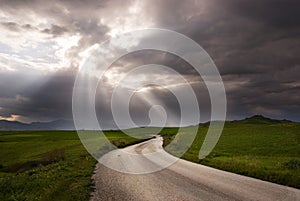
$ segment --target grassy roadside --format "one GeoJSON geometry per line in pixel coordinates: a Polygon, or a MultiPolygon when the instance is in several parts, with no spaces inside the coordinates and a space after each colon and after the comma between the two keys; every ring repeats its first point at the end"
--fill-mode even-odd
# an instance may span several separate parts
{"type": "MultiPolygon", "coordinates": [[[[197,136],[192,145],[182,158],[194,162],[224,170],[280,184],[300,188],[300,123],[284,122],[275,122],[255,121],[252,119],[249,121],[239,121],[226,123],[223,133],[218,143],[210,155],[203,160],[199,161],[198,157],[199,151],[207,131],[208,127],[203,125],[199,127],[197,136]]],[[[165,128],[161,133],[167,144],[174,138],[175,128],[165,128]]]]}
{"type": "MultiPolygon", "coordinates": [[[[50,200],[74,200],[78,201],[83,200],[88,200],[89,198],[92,186],[91,176],[97,161],[90,156],[82,145],[75,131],[0,131],[0,200],[50,200]]],[[[140,140],[127,136],[120,132],[115,131],[113,132],[106,132],[106,136],[118,147],[122,147],[134,143],[140,140]]]]}

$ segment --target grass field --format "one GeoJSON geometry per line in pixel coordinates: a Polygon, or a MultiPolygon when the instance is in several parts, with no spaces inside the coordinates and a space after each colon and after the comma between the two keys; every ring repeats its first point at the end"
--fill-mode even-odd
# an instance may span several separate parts
{"type": "MultiPolygon", "coordinates": [[[[300,123],[295,123],[284,121],[270,121],[264,118],[252,118],[245,121],[239,121],[226,123],[223,133],[217,145],[210,155],[203,160],[199,161],[198,154],[208,128],[207,126],[200,126],[198,132],[197,136],[190,149],[186,152],[182,158],[191,161],[224,170],[277,183],[294,187],[300,188],[300,123]]],[[[161,133],[168,142],[172,139],[177,130],[176,128],[166,128],[161,133]]]]}
{"type": "MultiPolygon", "coordinates": [[[[91,191],[92,185],[91,175],[93,174],[94,166],[97,161],[90,156],[82,145],[75,131],[0,131],[0,201],[13,200],[27,200],[31,201],[36,200],[61,200],[74,200],[78,201],[83,200],[88,200],[91,191]]],[[[121,147],[141,141],[125,135],[120,132],[106,132],[107,137],[117,146],[121,147]]]]}
{"type": "MultiPolygon", "coordinates": [[[[92,187],[91,177],[96,161],[88,154],[78,138],[76,131],[0,131],[0,200],[88,200],[92,187]]],[[[208,128],[206,124],[199,127],[197,136],[189,150],[183,156],[184,159],[225,170],[281,184],[300,188],[300,123],[293,123],[285,121],[269,121],[265,119],[256,118],[245,121],[239,121],[226,123],[223,133],[217,145],[210,155],[203,160],[199,161],[198,157],[199,151],[208,128]]],[[[106,136],[118,147],[123,147],[138,142],[143,141],[126,135],[118,131],[106,132],[106,136]]],[[[164,138],[164,145],[167,145],[174,137],[177,132],[178,128],[166,128],[161,131],[161,134],[164,138]]]]}

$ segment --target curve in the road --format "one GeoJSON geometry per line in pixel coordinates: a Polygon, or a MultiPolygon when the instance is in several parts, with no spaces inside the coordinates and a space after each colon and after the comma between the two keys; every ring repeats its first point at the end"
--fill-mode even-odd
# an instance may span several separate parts
{"type": "Polygon", "coordinates": [[[121,149],[112,151],[100,158],[95,171],[93,178],[95,182],[95,190],[92,195],[91,201],[102,200],[139,200],[143,201],[162,200],[209,200],[213,201],[230,200],[242,200],[281,201],[300,201],[300,190],[256,179],[227,172],[179,159],[165,152],[162,147],[162,137],[158,136],[156,138],[134,145],[121,149]],[[161,170],[155,172],[152,170],[161,170]]]}

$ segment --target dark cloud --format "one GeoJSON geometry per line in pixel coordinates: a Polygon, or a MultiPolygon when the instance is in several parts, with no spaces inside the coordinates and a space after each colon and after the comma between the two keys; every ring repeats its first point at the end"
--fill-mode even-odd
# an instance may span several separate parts
{"type": "Polygon", "coordinates": [[[8,29],[12,31],[19,31],[19,27],[17,23],[13,22],[1,22],[1,26],[8,29]]]}
{"type": "Polygon", "coordinates": [[[68,32],[68,29],[67,28],[56,25],[53,25],[52,23],[51,28],[47,28],[41,31],[44,33],[50,34],[55,36],[59,35],[63,35],[64,33],[68,32]]]}
{"type": "Polygon", "coordinates": [[[142,51],[137,51],[126,55],[118,59],[111,67],[111,68],[115,68],[120,72],[127,72],[135,68],[136,67],[143,65],[152,64],[157,64],[167,66],[173,69],[182,75],[197,75],[196,71],[188,62],[173,54],[156,50],[140,50],[142,51]]]}
{"type": "Polygon", "coordinates": [[[225,4],[225,6],[242,17],[246,17],[263,23],[266,25],[270,25],[275,27],[284,29],[289,28],[298,28],[300,24],[300,17],[299,12],[300,2],[297,0],[285,0],[287,1],[279,0],[271,0],[273,1],[266,0],[246,1],[232,0],[225,4]]]}
{"type": "Polygon", "coordinates": [[[26,30],[32,30],[35,28],[33,27],[29,24],[19,25],[18,23],[12,22],[1,22],[0,24],[2,27],[7,29],[11,31],[18,32],[26,30]]]}
{"type": "MultiPolygon", "coordinates": [[[[147,15],[152,21],[154,27],[167,28],[180,32],[190,37],[202,46],[210,55],[218,67],[224,81],[227,92],[228,112],[228,119],[241,118],[258,113],[278,118],[286,118],[300,121],[299,91],[300,59],[299,55],[300,49],[300,23],[299,0],[230,0],[226,1],[218,0],[190,0],[184,1],[178,0],[150,1],[143,1],[140,15],[147,15]]],[[[73,35],[78,33],[82,36],[77,46],[70,49],[65,55],[72,60],[72,68],[77,69],[80,60],[78,53],[96,43],[100,43],[106,39],[113,23],[103,18],[119,19],[122,23],[128,16],[127,10],[136,2],[132,1],[78,1],[8,1],[1,0],[0,7],[4,12],[13,15],[26,17],[30,14],[51,19],[54,23],[48,28],[38,30],[55,37],[66,34],[73,35]]],[[[7,117],[13,114],[18,114],[33,120],[43,119],[71,118],[71,95],[76,72],[69,71],[47,76],[31,72],[23,73],[1,73],[0,86],[1,91],[0,108],[0,115],[7,117]],[[32,77],[36,77],[40,81],[30,83],[32,77]],[[10,80],[18,80],[15,84],[10,80]],[[20,86],[31,86],[26,88],[20,86]]],[[[199,99],[202,100],[201,106],[205,118],[210,113],[208,96],[207,91],[200,78],[189,64],[173,55],[155,51],[145,51],[131,54],[119,60],[111,67],[120,73],[127,72],[136,66],[152,63],[160,64],[169,66],[185,76],[191,81],[199,99]]],[[[174,98],[169,92],[161,91],[154,87],[153,92],[157,99],[179,117],[178,106],[174,98]]],[[[141,120],[140,115],[145,116],[150,106],[136,96],[131,107],[133,119],[140,123],[148,121],[147,117],[141,120]]],[[[109,103],[102,99],[97,102],[99,116],[105,116],[104,121],[106,125],[113,126],[111,114],[108,107],[109,103]]],[[[1,27],[14,31],[37,29],[33,24],[20,24],[12,22],[1,22],[1,27]]],[[[108,83],[104,83],[98,94],[101,98],[105,93],[108,97],[112,89],[108,83]]]]}
{"type": "Polygon", "coordinates": [[[13,22],[1,22],[0,24],[2,27],[14,32],[20,32],[24,31],[33,30],[39,31],[46,34],[52,35],[53,37],[62,35],[70,31],[65,27],[62,27],[58,25],[52,24],[50,28],[46,28],[42,30],[40,30],[36,27],[31,26],[33,25],[27,24],[21,25],[17,23],[13,22]]]}
{"type": "Polygon", "coordinates": [[[1,84],[1,93],[0,97],[1,113],[1,117],[8,117],[12,115],[19,115],[27,118],[33,121],[47,121],[57,119],[71,119],[72,104],[72,90],[75,77],[75,73],[71,71],[61,71],[51,75],[37,74],[34,72],[24,72],[16,74],[0,74],[1,82],[6,84],[1,84]]]}

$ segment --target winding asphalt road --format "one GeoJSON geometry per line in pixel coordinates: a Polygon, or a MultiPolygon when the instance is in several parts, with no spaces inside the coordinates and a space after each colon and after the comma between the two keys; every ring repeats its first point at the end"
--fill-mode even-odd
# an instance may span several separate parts
{"type": "Polygon", "coordinates": [[[285,201],[300,201],[300,190],[252,178],[223,171],[175,158],[163,150],[162,145],[162,137],[158,136],[156,138],[118,150],[111,151],[99,159],[101,163],[97,164],[93,178],[95,182],[95,190],[92,194],[91,201],[106,200],[110,200],[125,201],[129,200],[136,201],[149,201],[160,200],[164,201],[173,200],[198,200],[209,201],[238,200],[285,201]],[[131,174],[137,172],[150,172],[155,169],[167,166],[170,162],[174,163],[173,164],[159,171],[153,173],[143,174],[131,174]],[[114,170],[105,166],[113,167],[114,170]],[[116,171],[121,170],[122,172],[116,171]]]}

